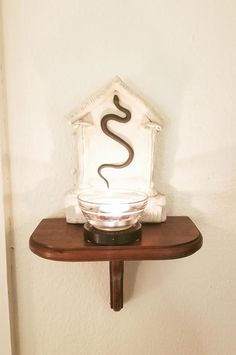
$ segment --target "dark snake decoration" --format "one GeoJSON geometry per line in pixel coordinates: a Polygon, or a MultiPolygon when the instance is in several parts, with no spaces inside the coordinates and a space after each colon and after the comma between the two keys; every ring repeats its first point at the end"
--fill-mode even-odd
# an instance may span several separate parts
{"type": "Polygon", "coordinates": [[[111,138],[119,143],[123,146],[128,150],[129,155],[127,159],[124,163],[118,164],[119,163],[113,164],[109,164],[107,163],[102,165],[98,167],[97,171],[100,177],[106,182],[107,188],[109,188],[109,183],[107,179],[105,178],[101,172],[104,168],[114,168],[118,169],[126,167],[131,163],[134,157],[134,152],[131,146],[125,141],[117,135],[108,129],[107,125],[108,121],[113,120],[122,123],[127,123],[131,118],[131,112],[127,109],[121,106],[119,102],[119,97],[115,94],[113,98],[113,103],[114,103],[117,109],[126,114],[126,116],[125,117],[121,117],[115,114],[108,114],[104,115],[101,121],[101,128],[104,133],[111,138]]]}

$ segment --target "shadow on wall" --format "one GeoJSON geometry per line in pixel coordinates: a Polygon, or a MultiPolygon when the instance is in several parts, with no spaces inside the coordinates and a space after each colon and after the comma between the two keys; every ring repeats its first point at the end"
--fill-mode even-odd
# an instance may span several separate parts
{"type": "Polygon", "coordinates": [[[158,261],[156,260],[152,261],[125,261],[124,266],[124,304],[130,301],[140,297],[145,294],[152,293],[153,289],[157,290],[157,296],[158,294],[158,289],[168,276],[171,273],[177,269],[175,265],[166,263],[166,261],[158,261]],[[143,275],[145,275],[145,282],[143,279],[143,275]]]}
{"type": "Polygon", "coordinates": [[[141,262],[139,261],[128,261],[124,263],[124,304],[133,298],[138,269],[140,265],[141,262]]]}

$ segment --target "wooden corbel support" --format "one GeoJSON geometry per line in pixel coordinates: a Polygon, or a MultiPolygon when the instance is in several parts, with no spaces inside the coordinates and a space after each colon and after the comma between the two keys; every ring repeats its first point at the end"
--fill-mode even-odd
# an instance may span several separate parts
{"type": "Polygon", "coordinates": [[[123,283],[124,265],[124,261],[111,261],[109,262],[110,270],[110,302],[111,308],[115,311],[120,311],[123,307],[123,283]]]}

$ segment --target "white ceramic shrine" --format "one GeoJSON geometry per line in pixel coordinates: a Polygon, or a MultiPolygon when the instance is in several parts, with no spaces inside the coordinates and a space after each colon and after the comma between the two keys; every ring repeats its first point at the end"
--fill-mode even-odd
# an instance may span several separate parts
{"type": "Polygon", "coordinates": [[[113,102],[114,95],[119,96],[120,104],[131,112],[131,120],[125,124],[113,121],[109,122],[109,129],[126,141],[134,149],[134,158],[130,165],[121,169],[117,169],[107,168],[104,174],[109,181],[110,189],[120,190],[124,189],[128,190],[144,192],[148,195],[148,202],[142,218],[142,222],[161,222],[166,220],[166,210],[165,208],[166,200],[164,195],[158,192],[155,183],[155,161],[157,158],[156,146],[157,134],[162,129],[162,124],[158,114],[155,111],[142,97],[127,86],[119,77],[115,77],[111,83],[91,97],[77,109],[72,112],[69,116],[70,121],[74,128],[76,142],[77,156],[77,162],[74,187],[66,193],[65,200],[65,205],[66,219],[68,223],[84,223],[85,219],[78,204],[78,194],[85,190],[94,189],[106,189],[104,181],[98,174],[97,170],[100,165],[106,163],[120,163],[127,159],[127,150],[102,132],[100,124],[104,115],[112,113],[120,116],[124,115],[115,106],[113,102]]]}

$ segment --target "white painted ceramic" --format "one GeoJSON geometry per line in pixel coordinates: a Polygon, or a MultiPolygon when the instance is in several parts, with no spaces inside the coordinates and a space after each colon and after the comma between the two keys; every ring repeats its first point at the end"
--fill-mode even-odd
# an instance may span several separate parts
{"type": "Polygon", "coordinates": [[[115,77],[110,84],[91,97],[77,109],[72,112],[69,116],[70,121],[74,129],[77,153],[77,161],[75,182],[75,186],[66,194],[65,201],[65,206],[67,222],[72,223],[84,223],[85,219],[78,204],[77,195],[85,190],[104,188],[104,182],[98,174],[97,170],[100,165],[104,163],[119,163],[125,161],[127,157],[127,153],[126,149],[103,133],[100,126],[101,120],[104,115],[110,113],[114,113],[122,116],[122,113],[114,106],[113,99],[114,95],[118,95],[121,105],[131,111],[131,120],[125,124],[113,121],[109,122],[109,128],[128,142],[132,147],[134,151],[134,159],[130,165],[121,169],[114,169],[108,168],[105,173],[110,185],[110,189],[129,189],[143,192],[148,195],[148,202],[143,215],[142,220],[146,222],[163,222],[166,218],[165,206],[166,202],[164,195],[158,193],[154,181],[154,158],[157,159],[155,147],[158,132],[162,129],[161,119],[154,109],[139,95],[129,88],[119,77],[115,77]]]}

